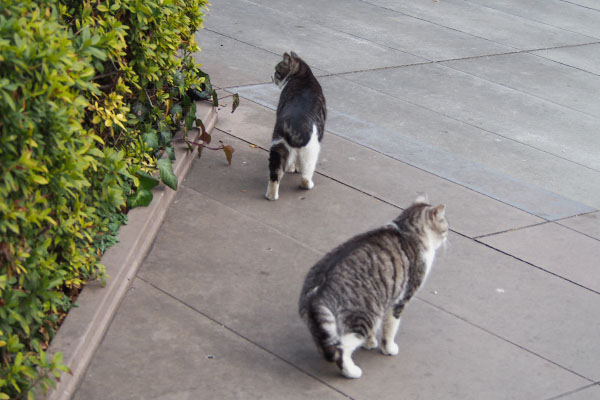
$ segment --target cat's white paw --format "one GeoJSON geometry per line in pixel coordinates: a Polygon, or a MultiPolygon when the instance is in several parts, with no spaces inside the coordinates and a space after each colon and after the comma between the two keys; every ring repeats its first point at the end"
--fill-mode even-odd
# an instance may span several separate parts
{"type": "Polygon", "coordinates": [[[347,378],[354,379],[360,378],[362,374],[362,372],[361,368],[354,364],[349,366],[344,366],[344,367],[341,372],[343,376],[347,378]]]}
{"type": "Polygon", "coordinates": [[[393,356],[398,354],[399,350],[399,348],[397,344],[392,341],[390,341],[385,346],[381,348],[382,353],[386,355],[393,356]]]}
{"type": "Polygon", "coordinates": [[[278,199],[278,185],[276,181],[275,183],[269,180],[269,182],[266,194],[265,192],[265,197],[269,200],[273,201],[278,199]]]}
{"type": "Polygon", "coordinates": [[[368,350],[374,349],[378,347],[378,342],[376,338],[377,337],[371,336],[365,343],[363,347],[368,350]]]}
{"type": "Polygon", "coordinates": [[[301,188],[309,190],[313,188],[314,186],[314,184],[312,180],[310,179],[302,178],[302,180],[300,186],[301,188]]]}

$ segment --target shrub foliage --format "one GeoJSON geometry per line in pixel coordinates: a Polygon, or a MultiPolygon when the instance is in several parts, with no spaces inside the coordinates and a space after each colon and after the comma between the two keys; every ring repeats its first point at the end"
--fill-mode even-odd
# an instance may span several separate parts
{"type": "Polygon", "coordinates": [[[49,359],[44,351],[58,326],[61,315],[72,306],[69,294],[90,279],[105,277],[99,259],[106,246],[114,241],[114,233],[125,219],[123,212],[127,206],[147,205],[151,200],[151,188],[159,182],[151,173],[157,169],[164,183],[176,189],[178,183],[169,161],[174,158],[171,135],[181,126],[188,130],[202,121],[195,121],[195,106],[187,93],[205,94],[211,90],[205,76],[194,63],[191,54],[198,50],[193,34],[201,26],[206,0],[2,0],[0,8],[0,241],[0,399],[33,398],[33,386],[39,383],[46,390],[67,368],[62,362],[60,353],[49,359]]]}

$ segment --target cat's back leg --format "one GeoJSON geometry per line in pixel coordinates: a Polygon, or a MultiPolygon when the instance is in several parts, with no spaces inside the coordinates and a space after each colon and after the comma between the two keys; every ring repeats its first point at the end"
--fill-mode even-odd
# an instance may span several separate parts
{"type": "Polygon", "coordinates": [[[280,139],[273,140],[271,146],[269,156],[269,180],[267,190],[265,196],[268,200],[277,200],[280,181],[283,176],[285,168],[287,165],[289,154],[290,153],[288,147],[283,139],[279,138],[280,139]]]}
{"type": "Polygon", "coordinates": [[[366,340],[365,336],[355,333],[349,333],[341,336],[340,343],[338,347],[339,355],[336,362],[341,371],[342,375],[348,378],[359,378],[362,374],[362,369],[355,364],[352,358],[352,355],[357,348],[362,347],[366,340]]]}
{"type": "Polygon", "coordinates": [[[314,185],[312,178],[315,171],[320,149],[320,144],[318,136],[318,129],[315,123],[313,126],[313,130],[309,141],[306,146],[299,149],[298,160],[301,176],[301,182],[300,186],[305,189],[312,189],[314,185]]]}

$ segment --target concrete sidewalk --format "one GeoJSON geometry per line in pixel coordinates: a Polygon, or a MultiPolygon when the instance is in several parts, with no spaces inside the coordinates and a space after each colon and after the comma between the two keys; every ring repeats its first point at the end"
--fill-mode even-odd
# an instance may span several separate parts
{"type": "Polygon", "coordinates": [[[221,152],[203,151],[183,181],[155,241],[91,363],[74,399],[486,399],[600,399],[600,88],[600,4],[592,0],[368,0],[213,0],[205,27],[196,37],[203,50],[197,57],[223,95],[237,91],[242,102],[234,114],[224,105],[212,137],[236,148],[230,167],[221,152]],[[342,379],[334,365],[321,360],[297,312],[297,301],[306,271],[326,252],[355,234],[389,222],[423,190],[434,204],[445,203],[452,230],[449,249],[439,253],[427,284],[406,310],[397,340],[401,352],[393,358],[361,349],[354,358],[364,371],[360,380],[342,379]],[[277,202],[265,201],[268,149],[279,92],[269,79],[283,51],[294,50],[310,64],[325,90],[329,115],[313,191],[299,190],[299,176],[285,175],[277,202]]]}

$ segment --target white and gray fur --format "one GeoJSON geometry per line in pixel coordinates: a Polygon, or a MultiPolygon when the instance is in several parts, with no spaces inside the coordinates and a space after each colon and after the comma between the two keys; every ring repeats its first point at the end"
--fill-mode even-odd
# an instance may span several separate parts
{"type": "Polygon", "coordinates": [[[279,184],[285,172],[299,172],[301,176],[300,188],[311,189],[315,186],[312,179],[315,170],[324,130],[326,115],[326,104],[321,87],[307,64],[293,52],[284,54],[283,59],[275,68],[273,80],[282,90],[278,105],[276,122],[272,138],[269,159],[269,182],[265,197],[270,200],[277,200],[279,196],[279,184]]]}
{"type": "Polygon", "coordinates": [[[328,361],[335,361],[344,376],[355,379],[362,375],[362,370],[352,360],[352,353],[361,346],[369,349],[379,347],[382,354],[395,355],[399,352],[394,339],[400,324],[400,316],[405,306],[425,281],[430,271],[436,250],[445,242],[448,230],[444,205],[433,207],[427,204],[427,197],[419,196],[415,202],[390,224],[357,236],[344,243],[326,255],[308,272],[299,301],[299,313],[307,324],[318,349],[328,361]],[[381,330],[381,345],[378,344],[377,335],[381,330]]]}

